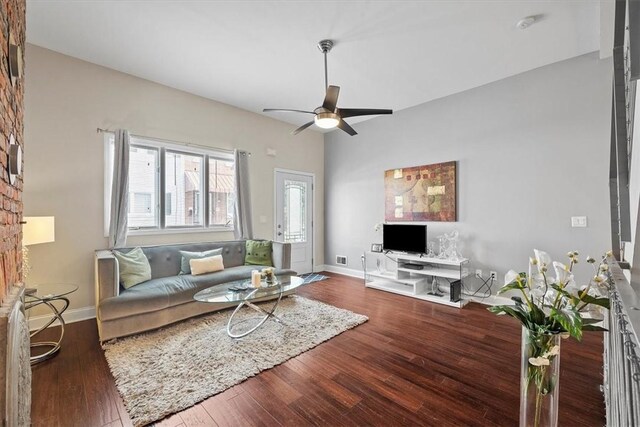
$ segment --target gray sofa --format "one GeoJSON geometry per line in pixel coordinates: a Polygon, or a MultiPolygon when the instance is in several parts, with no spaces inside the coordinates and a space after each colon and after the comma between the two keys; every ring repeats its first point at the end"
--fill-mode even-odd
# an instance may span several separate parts
{"type": "MultiPolygon", "coordinates": [[[[250,278],[251,271],[263,267],[244,264],[246,248],[245,241],[236,241],[152,246],[142,248],[150,263],[152,279],[126,290],[120,286],[118,261],[110,250],[98,250],[95,254],[95,281],[96,315],[100,341],[129,335],[161,327],[191,317],[229,307],[233,305],[213,304],[198,302],[192,299],[195,293],[208,287],[231,281],[250,278]],[[222,253],[225,270],[196,276],[190,275],[179,275],[181,260],[180,250],[199,252],[223,247],[222,253]]],[[[277,277],[296,275],[290,268],[291,256],[291,244],[273,242],[272,257],[277,277]]],[[[133,248],[115,249],[122,252],[127,252],[133,248]]]]}

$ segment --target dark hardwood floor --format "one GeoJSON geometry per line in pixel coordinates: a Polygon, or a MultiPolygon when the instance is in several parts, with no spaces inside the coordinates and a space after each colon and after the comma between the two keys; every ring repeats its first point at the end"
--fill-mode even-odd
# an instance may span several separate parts
{"type": "MultiPolygon", "coordinates": [[[[158,426],[280,426],[326,425],[331,426],[394,425],[475,426],[515,426],[518,422],[519,400],[520,326],[514,319],[492,315],[481,304],[470,304],[461,310],[364,288],[362,280],[327,273],[331,279],[302,287],[298,294],[367,315],[368,322],[194,406],[159,422],[158,426]]],[[[32,420],[34,426],[127,426],[131,424],[98,342],[95,320],[69,324],[63,346],[57,357],[33,368],[32,420]]],[[[599,388],[602,381],[602,334],[589,332],[581,344],[567,339],[562,343],[560,414],[560,426],[601,426],[605,424],[603,397],[599,388]]]]}

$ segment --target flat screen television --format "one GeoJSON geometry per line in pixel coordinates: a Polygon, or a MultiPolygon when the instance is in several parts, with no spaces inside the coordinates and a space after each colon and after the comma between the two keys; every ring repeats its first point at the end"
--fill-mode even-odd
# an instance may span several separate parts
{"type": "Polygon", "coordinates": [[[388,251],[395,251],[415,253],[427,253],[427,225],[405,224],[383,224],[383,250],[388,251]]]}

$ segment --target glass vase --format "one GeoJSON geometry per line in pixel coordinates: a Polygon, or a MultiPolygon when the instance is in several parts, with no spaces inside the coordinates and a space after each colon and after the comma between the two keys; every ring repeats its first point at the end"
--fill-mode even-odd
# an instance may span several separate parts
{"type": "Polygon", "coordinates": [[[559,334],[538,334],[523,327],[522,332],[521,374],[520,417],[519,427],[542,427],[557,426],[558,414],[560,348],[561,338],[559,334]]]}

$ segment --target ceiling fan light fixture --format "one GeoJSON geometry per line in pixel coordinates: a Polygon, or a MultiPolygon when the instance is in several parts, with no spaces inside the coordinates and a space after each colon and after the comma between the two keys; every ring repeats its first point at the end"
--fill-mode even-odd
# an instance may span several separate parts
{"type": "Polygon", "coordinates": [[[325,129],[331,129],[337,127],[341,118],[336,113],[330,112],[322,112],[317,114],[314,118],[315,124],[319,127],[325,129]]]}
{"type": "Polygon", "coordinates": [[[357,135],[357,133],[344,119],[349,117],[392,114],[393,110],[387,109],[343,108],[338,108],[337,104],[340,90],[340,86],[329,85],[328,76],[327,55],[334,45],[334,41],[326,39],[319,42],[318,47],[324,57],[325,96],[322,105],[316,108],[312,111],[304,110],[265,108],[262,112],[294,112],[314,115],[314,120],[305,123],[291,132],[293,135],[297,135],[314,124],[323,129],[331,129],[338,128],[345,132],[351,136],[357,135]]]}

